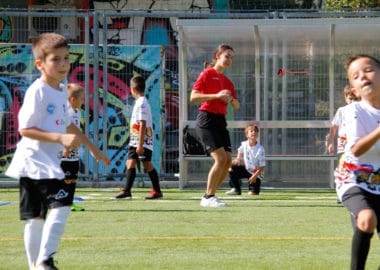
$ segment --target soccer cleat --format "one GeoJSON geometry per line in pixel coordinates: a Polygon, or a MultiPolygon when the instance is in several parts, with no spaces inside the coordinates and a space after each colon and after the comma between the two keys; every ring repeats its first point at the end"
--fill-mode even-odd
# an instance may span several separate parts
{"type": "Polygon", "coordinates": [[[53,258],[52,257],[47,260],[43,261],[42,263],[38,265],[34,265],[34,270],[57,270],[59,269],[55,266],[53,258]]]}
{"type": "Polygon", "coordinates": [[[85,211],[85,209],[84,208],[73,203],[71,207],[71,211],[85,211]]]}
{"type": "Polygon", "coordinates": [[[225,194],[230,195],[241,195],[241,191],[239,191],[235,188],[230,189],[232,190],[226,192],[225,194]]]}
{"type": "Polygon", "coordinates": [[[121,189],[119,194],[118,194],[114,197],[117,199],[132,199],[132,195],[131,192],[128,192],[123,189],[121,189]]]}
{"type": "Polygon", "coordinates": [[[202,199],[200,205],[203,207],[225,207],[228,205],[225,203],[220,201],[218,197],[214,196],[209,198],[202,197],[202,199]]]}
{"type": "Polygon", "coordinates": [[[162,192],[157,192],[153,190],[149,193],[149,195],[145,197],[145,199],[150,200],[155,199],[159,199],[163,198],[163,196],[162,192]]]}
{"type": "Polygon", "coordinates": [[[253,191],[249,191],[248,194],[251,195],[258,195],[260,194],[253,191]]]}

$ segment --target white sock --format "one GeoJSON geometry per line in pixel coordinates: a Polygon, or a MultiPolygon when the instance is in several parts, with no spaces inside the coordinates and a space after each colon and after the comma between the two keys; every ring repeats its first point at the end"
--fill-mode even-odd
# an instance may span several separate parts
{"type": "Polygon", "coordinates": [[[64,207],[60,207],[51,209],[46,219],[43,231],[42,237],[39,254],[37,261],[37,264],[40,264],[54,255],[57,251],[61,238],[63,234],[68,216],[71,210],[71,207],[66,206],[64,207]]]}
{"type": "Polygon", "coordinates": [[[24,244],[28,261],[29,267],[31,270],[32,268],[32,264],[36,262],[39,254],[41,239],[45,220],[41,219],[28,219],[25,224],[24,231],[24,244]]]}

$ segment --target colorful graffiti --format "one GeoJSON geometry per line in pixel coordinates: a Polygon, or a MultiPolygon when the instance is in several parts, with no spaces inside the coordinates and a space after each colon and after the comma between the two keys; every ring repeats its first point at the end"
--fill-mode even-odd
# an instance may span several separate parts
{"type": "Polygon", "coordinates": [[[0,16],[0,42],[7,42],[11,41],[12,37],[13,22],[12,17],[8,16],[0,16]]]}
{"type": "MultiPolygon", "coordinates": [[[[130,94],[129,81],[132,76],[139,74],[146,78],[146,95],[151,105],[154,125],[154,136],[155,142],[152,160],[156,168],[160,168],[162,148],[162,128],[163,111],[162,107],[163,101],[162,95],[163,85],[162,61],[165,49],[160,46],[124,46],[116,45],[107,47],[107,66],[102,58],[103,52],[102,46],[98,50],[99,57],[98,70],[93,66],[94,53],[92,45],[89,59],[85,58],[83,45],[71,45],[70,50],[71,70],[67,81],[85,86],[85,72],[89,74],[89,108],[90,116],[87,124],[91,135],[95,132],[94,126],[103,127],[103,121],[107,121],[106,125],[107,130],[100,129],[96,131],[99,139],[97,145],[101,148],[107,146],[106,152],[113,163],[107,167],[107,174],[122,174],[125,170],[125,162],[129,137],[129,121],[134,100],[130,94]],[[96,92],[98,98],[96,108],[93,97],[96,92]],[[99,116],[97,124],[93,116],[96,111],[99,116]],[[90,63],[90,68],[86,72],[85,65],[86,61],[90,63]],[[97,80],[99,88],[94,90],[94,80],[97,80]],[[107,82],[106,89],[103,88],[103,82],[106,78],[107,82]],[[106,134],[107,142],[103,142],[103,134],[106,134]],[[106,91],[106,100],[102,97],[106,91]],[[108,74],[105,79],[103,74],[108,74]]],[[[0,48],[0,90],[2,118],[1,124],[0,173],[4,173],[9,163],[19,137],[17,130],[17,113],[21,105],[24,94],[31,82],[39,76],[34,66],[30,45],[10,44],[2,44],[0,48]]],[[[90,158],[90,173],[95,164],[90,158]]]]}
{"type": "MultiPolygon", "coordinates": [[[[163,104],[156,105],[162,109],[159,114],[163,129],[157,136],[161,138],[165,132],[166,143],[174,152],[169,154],[173,156],[178,155],[175,150],[178,145],[178,113],[179,109],[178,88],[178,58],[175,17],[162,17],[158,18],[144,17],[129,17],[121,16],[106,16],[106,26],[101,18],[98,23],[98,32],[90,31],[92,39],[95,35],[101,43],[105,39],[108,45],[107,49],[109,57],[107,71],[107,94],[108,104],[106,109],[107,113],[107,131],[99,130],[99,134],[107,133],[109,139],[107,151],[110,156],[116,160],[111,167],[109,173],[121,173],[125,163],[120,161],[126,156],[124,151],[119,152],[114,149],[119,149],[127,144],[128,130],[123,131],[124,127],[128,128],[128,119],[119,116],[126,113],[125,104],[133,101],[128,99],[128,90],[127,83],[131,72],[139,73],[145,76],[157,76],[154,72],[150,71],[148,66],[156,60],[157,55],[150,55],[149,50],[143,52],[143,56],[136,57],[132,52],[121,57],[117,57],[122,47],[126,48],[138,44],[149,47],[150,45],[162,47],[158,60],[164,63],[160,66],[162,77],[157,81],[151,80],[151,85],[160,84],[163,104]],[[144,56],[149,60],[142,64],[141,63],[144,56]]],[[[38,74],[32,65],[27,68],[34,70],[18,72],[19,82],[8,82],[6,76],[0,79],[2,90],[9,94],[0,95],[0,106],[4,107],[0,128],[7,134],[2,135],[0,144],[5,146],[0,151],[2,157],[7,154],[11,154],[18,139],[18,132],[7,133],[5,129],[17,130],[17,120],[11,116],[17,112],[22,100],[23,95],[28,85],[38,74]]],[[[209,0],[155,1],[125,0],[91,0],[87,1],[73,1],[73,9],[89,9],[100,13],[104,10],[180,10],[206,13],[211,11],[211,5],[209,0]]],[[[80,46],[76,47],[72,45],[72,57],[73,67],[68,80],[84,84],[84,60],[80,46]]],[[[11,18],[4,16],[0,24],[0,35],[1,41],[12,42],[12,32],[20,29],[14,29],[11,18]]],[[[59,10],[61,6],[72,5],[70,1],[62,0],[27,1],[35,8],[39,6],[45,6],[59,10]]],[[[18,62],[4,62],[2,69],[11,70],[23,70],[25,63],[32,63],[31,55],[25,47],[22,52],[27,54],[23,60],[18,62]]],[[[99,62],[98,78],[102,78],[105,67],[99,62]]],[[[0,158],[0,174],[7,165],[7,161],[0,158]]],[[[101,99],[98,104],[99,115],[102,116],[103,110],[103,104],[101,99]]],[[[93,65],[91,56],[89,60],[91,78],[93,78],[93,65]]],[[[90,113],[90,130],[94,128],[92,114],[90,113]]],[[[103,84],[99,81],[99,92],[101,96],[103,92],[103,84]]],[[[94,110],[94,101],[90,98],[90,112],[94,110]]],[[[90,82],[90,93],[94,93],[93,82],[90,82]]],[[[101,117],[96,126],[102,128],[102,117],[101,117]]],[[[156,161],[154,166],[161,167],[162,161],[156,161]]],[[[36,29],[36,33],[44,32],[44,29],[36,29]]],[[[172,172],[177,172],[175,163],[172,172]]],[[[29,29],[30,25],[24,25],[24,29],[29,29]]],[[[94,20],[90,17],[91,28],[94,20]]],[[[13,75],[7,78],[15,80],[13,75]]],[[[158,154],[163,151],[154,151],[158,154]]],[[[166,153],[160,157],[165,158],[166,153]]],[[[0,76],[4,76],[2,70],[0,76]]]]}

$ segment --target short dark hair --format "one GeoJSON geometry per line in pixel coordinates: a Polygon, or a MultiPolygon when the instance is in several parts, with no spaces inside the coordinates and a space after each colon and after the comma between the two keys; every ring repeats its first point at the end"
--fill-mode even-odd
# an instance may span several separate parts
{"type": "Polygon", "coordinates": [[[67,41],[65,37],[59,34],[55,33],[42,33],[44,34],[40,34],[37,38],[33,40],[32,45],[32,49],[35,59],[44,60],[47,55],[54,49],[66,48],[70,49],[67,41]]]}
{"type": "Polygon", "coordinates": [[[142,93],[146,92],[145,91],[145,80],[142,76],[138,75],[132,77],[130,81],[130,85],[131,89],[133,87],[135,88],[137,92],[142,93]]]}
{"type": "Polygon", "coordinates": [[[345,67],[347,71],[348,69],[352,63],[353,62],[361,58],[366,58],[370,59],[376,64],[379,69],[380,67],[380,61],[376,58],[370,55],[364,54],[359,54],[351,56],[346,60],[345,67]]]}

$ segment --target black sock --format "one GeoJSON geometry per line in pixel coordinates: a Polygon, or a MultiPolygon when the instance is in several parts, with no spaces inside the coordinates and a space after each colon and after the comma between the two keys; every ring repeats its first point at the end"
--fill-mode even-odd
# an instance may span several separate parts
{"type": "Polygon", "coordinates": [[[240,179],[238,178],[232,178],[232,182],[236,191],[241,192],[240,179]]]}
{"type": "Polygon", "coordinates": [[[158,174],[156,170],[154,168],[152,171],[148,172],[148,174],[152,183],[153,190],[157,192],[161,192],[160,187],[158,174]]]}
{"type": "Polygon", "coordinates": [[[204,196],[204,198],[208,199],[215,196],[216,195],[210,195],[206,193],[204,196]]]}
{"type": "Polygon", "coordinates": [[[370,243],[373,233],[367,233],[362,231],[357,228],[356,227],[352,240],[351,261],[351,270],[364,270],[367,257],[370,247],[370,243]]]}
{"type": "Polygon", "coordinates": [[[136,175],[136,169],[134,168],[130,168],[132,169],[127,169],[126,176],[126,186],[125,190],[126,192],[130,192],[134,182],[136,175]]]}

